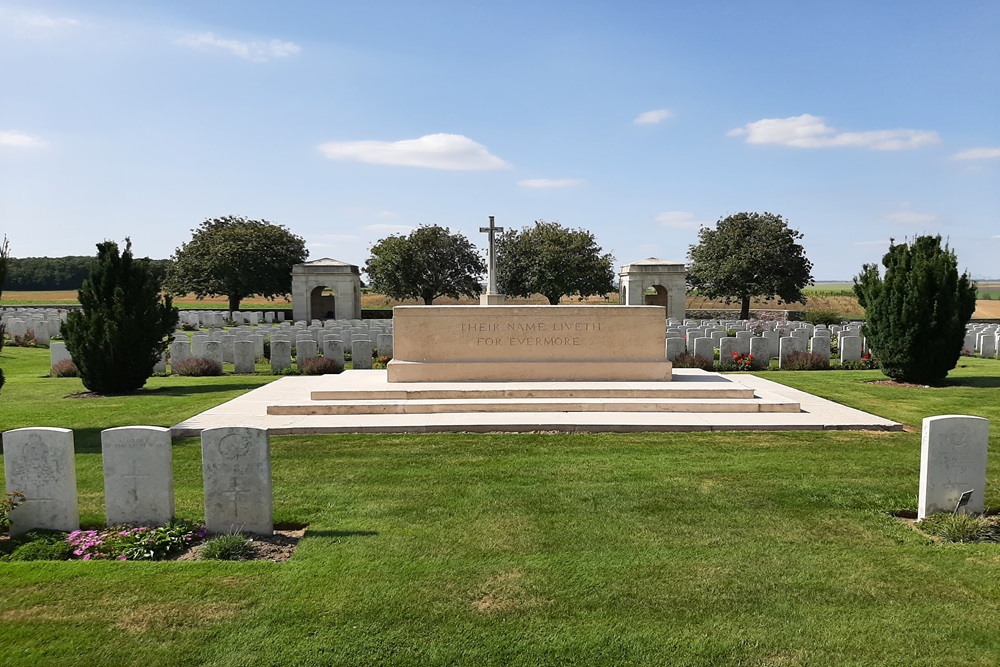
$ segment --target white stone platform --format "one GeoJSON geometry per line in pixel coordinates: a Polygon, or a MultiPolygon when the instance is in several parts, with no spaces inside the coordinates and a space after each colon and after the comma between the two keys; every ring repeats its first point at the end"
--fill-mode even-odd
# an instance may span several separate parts
{"type": "Polygon", "coordinates": [[[526,432],[530,431],[617,432],[775,430],[902,430],[900,424],[750,375],[723,375],[692,369],[674,369],[673,382],[533,382],[505,383],[388,383],[385,370],[349,370],[339,375],[285,377],[175,425],[171,430],[174,437],[198,435],[203,429],[220,426],[252,426],[266,429],[272,434],[444,432],[526,432]]]}

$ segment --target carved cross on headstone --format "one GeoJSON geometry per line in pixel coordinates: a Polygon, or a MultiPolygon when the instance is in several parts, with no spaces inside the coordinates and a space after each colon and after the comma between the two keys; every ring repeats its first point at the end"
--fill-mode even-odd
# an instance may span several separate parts
{"type": "Polygon", "coordinates": [[[240,496],[252,493],[252,491],[240,487],[239,480],[234,476],[231,480],[228,490],[222,492],[222,495],[226,496],[230,496],[233,504],[233,511],[234,517],[239,518],[240,500],[240,496]]]}
{"type": "Polygon", "coordinates": [[[497,232],[502,232],[505,228],[495,226],[494,216],[489,216],[489,227],[480,227],[480,232],[489,234],[489,241],[487,269],[488,273],[487,278],[487,294],[496,294],[495,255],[495,240],[497,232]]]}
{"type": "Polygon", "coordinates": [[[145,479],[151,476],[148,474],[142,474],[138,472],[137,465],[137,461],[133,460],[131,464],[132,469],[131,474],[127,473],[121,475],[122,478],[130,481],[131,487],[129,490],[129,496],[134,503],[138,503],[138,487],[140,478],[145,479]]]}

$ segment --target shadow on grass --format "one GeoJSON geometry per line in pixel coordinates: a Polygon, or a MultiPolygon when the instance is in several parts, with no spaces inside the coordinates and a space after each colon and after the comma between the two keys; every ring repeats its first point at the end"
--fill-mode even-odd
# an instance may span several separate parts
{"type": "Polygon", "coordinates": [[[1000,377],[971,377],[969,378],[961,378],[949,379],[945,381],[944,386],[964,387],[985,388],[1000,388],[1000,377]]]}
{"type": "Polygon", "coordinates": [[[329,537],[333,538],[352,537],[364,537],[377,536],[380,534],[376,531],[368,531],[364,530],[356,531],[326,530],[317,530],[307,529],[305,537],[329,537]]]}

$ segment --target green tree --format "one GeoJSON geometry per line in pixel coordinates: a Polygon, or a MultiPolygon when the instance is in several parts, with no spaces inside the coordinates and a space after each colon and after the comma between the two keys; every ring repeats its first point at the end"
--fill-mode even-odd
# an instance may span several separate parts
{"type": "Polygon", "coordinates": [[[876,264],[864,264],[861,274],[854,278],[854,291],[866,313],[866,320],[862,330],[885,375],[898,381],[926,384],[940,382],[957,363],[962,351],[966,326],[976,308],[976,286],[967,272],[959,276],[956,255],[946,244],[943,248],[939,236],[916,236],[912,242],[897,245],[891,239],[889,250],[882,259],[885,272],[883,278],[876,264]]]}
{"type": "Polygon", "coordinates": [[[141,388],[152,374],[154,366],[169,343],[168,336],[177,324],[178,314],[172,305],[170,297],[161,295],[161,285],[150,270],[148,259],[133,260],[130,239],[126,238],[125,250],[119,255],[118,244],[108,241],[97,244],[97,262],[78,293],[81,309],[70,313],[62,329],[67,348],[80,372],[84,386],[95,393],[106,394],[129,393],[141,388]]]}
{"type": "Polygon", "coordinates": [[[779,303],[805,302],[802,289],[814,282],[811,273],[812,263],[806,258],[804,249],[797,241],[803,237],[801,233],[788,227],[780,215],[742,212],[719,220],[715,228],[702,227],[699,231],[699,243],[689,247],[688,285],[709,299],[724,298],[727,304],[737,301],[741,304],[740,319],[748,319],[751,298],[778,298],[779,303]]]}
{"type": "Polygon", "coordinates": [[[582,229],[568,229],[555,222],[540,221],[519,230],[508,230],[497,237],[495,267],[497,274],[497,288],[500,293],[512,296],[527,297],[537,293],[545,296],[551,305],[558,304],[562,296],[572,294],[583,296],[604,295],[614,290],[614,257],[609,253],[603,254],[592,233],[582,229]]]}
{"type": "Polygon", "coordinates": [[[434,298],[441,296],[456,298],[462,296],[477,297],[481,292],[480,278],[487,269],[476,247],[463,235],[435,225],[419,227],[406,236],[394,235],[379,240],[370,250],[371,255],[365,266],[371,289],[394,299],[421,298],[426,306],[431,304],[434,298]]]}
{"type": "Polygon", "coordinates": [[[176,294],[194,293],[198,298],[221,295],[228,297],[230,311],[238,310],[242,299],[255,294],[269,299],[291,293],[291,273],[293,265],[304,262],[308,255],[304,240],[282,226],[263,220],[251,220],[241,217],[227,216],[206,220],[194,231],[191,240],[175,251],[172,265],[168,271],[167,287],[176,294]]]}

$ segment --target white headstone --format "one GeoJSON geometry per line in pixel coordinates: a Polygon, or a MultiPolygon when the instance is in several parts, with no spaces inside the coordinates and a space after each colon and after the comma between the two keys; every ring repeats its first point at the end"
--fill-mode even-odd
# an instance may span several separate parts
{"type": "Polygon", "coordinates": [[[270,359],[272,372],[279,372],[291,368],[291,341],[272,338],[270,345],[270,359]]]}
{"type": "Polygon", "coordinates": [[[989,420],[972,416],[945,415],[925,418],[922,423],[920,478],[918,501],[918,520],[934,513],[954,511],[962,494],[967,491],[974,491],[965,509],[970,512],[981,513],[984,508],[989,420]]]}
{"type": "Polygon", "coordinates": [[[694,339],[693,354],[709,361],[714,361],[714,339],[710,337],[698,337],[694,339]]]}
{"type": "Polygon", "coordinates": [[[101,433],[107,525],[127,524],[140,525],[162,525],[168,523],[174,515],[174,503],[172,461],[172,443],[169,429],[149,426],[134,426],[105,429],[101,433]]]}
{"type": "Polygon", "coordinates": [[[246,427],[223,427],[203,430],[201,434],[206,525],[209,532],[218,533],[242,532],[269,535],[273,533],[273,502],[269,437],[266,430],[246,427]]]}
{"type": "Polygon", "coordinates": [[[218,363],[221,369],[223,362],[222,342],[210,340],[205,342],[204,347],[205,352],[203,357],[212,360],[218,363]]]}
{"type": "Polygon", "coordinates": [[[858,336],[844,335],[840,337],[839,347],[841,363],[855,361],[860,361],[862,355],[863,339],[858,336]]]}
{"type": "Polygon", "coordinates": [[[14,536],[37,528],[70,532],[79,529],[79,523],[73,431],[61,428],[22,428],[4,432],[2,437],[5,469],[6,492],[18,491],[24,494],[26,500],[11,512],[10,534],[14,536]]]}
{"type": "Polygon", "coordinates": [[[234,372],[240,374],[246,374],[255,372],[255,363],[256,357],[254,348],[255,344],[251,341],[239,341],[234,343],[234,372]]]}
{"type": "Polygon", "coordinates": [[[356,339],[351,343],[352,353],[352,368],[357,370],[360,369],[372,369],[372,341],[365,339],[356,339]]]}
{"type": "Polygon", "coordinates": [[[66,360],[71,360],[71,356],[66,348],[66,344],[63,342],[55,341],[50,344],[50,367],[55,365],[60,362],[66,360]]]}

